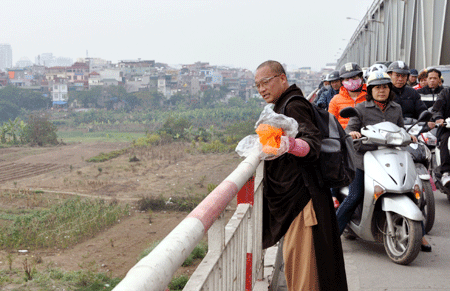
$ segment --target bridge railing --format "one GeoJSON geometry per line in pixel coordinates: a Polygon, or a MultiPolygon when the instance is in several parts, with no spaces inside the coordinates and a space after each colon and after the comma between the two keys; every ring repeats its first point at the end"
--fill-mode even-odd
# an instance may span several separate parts
{"type": "MultiPolygon", "coordinates": [[[[256,152],[248,157],[223,181],[148,255],[131,268],[123,280],[115,287],[114,291],[164,291],[175,273],[206,233],[208,233],[208,250],[207,254],[191,277],[183,290],[188,291],[203,290],[226,291],[252,290],[256,280],[263,277],[262,222],[262,185],[263,169],[256,152]],[[238,206],[231,219],[226,223],[224,216],[224,210],[239,191],[238,206]]],[[[317,96],[318,88],[306,97],[312,103],[317,96]]]]}
{"type": "Polygon", "coordinates": [[[251,290],[257,278],[262,276],[263,265],[262,236],[262,166],[257,153],[253,153],[240,163],[238,167],[223,181],[177,226],[163,239],[153,251],[132,267],[121,282],[115,287],[113,291],[161,291],[165,290],[175,273],[206,233],[208,233],[208,253],[192,276],[183,290],[212,290],[216,291],[251,290]],[[238,198],[238,205],[235,213],[227,224],[224,218],[224,210],[244,185],[248,188],[243,190],[238,198]],[[256,171],[256,178],[251,179],[256,171]],[[251,196],[256,188],[254,198],[251,196]]]}
{"type": "Polygon", "coordinates": [[[256,279],[262,278],[263,257],[262,242],[262,162],[257,170],[256,178],[249,181],[255,181],[244,185],[251,189],[242,189],[238,196],[238,205],[234,214],[227,224],[222,214],[214,223],[208,232],[208,244],[210,247],[206,256],[191,277],[183,291],[218,290],[251,290],[255,283],[256,279]],[[246,191],[248,197],[242,197],[246,191]],[[254,190],[254,200],[251,196],[254,190]]]}

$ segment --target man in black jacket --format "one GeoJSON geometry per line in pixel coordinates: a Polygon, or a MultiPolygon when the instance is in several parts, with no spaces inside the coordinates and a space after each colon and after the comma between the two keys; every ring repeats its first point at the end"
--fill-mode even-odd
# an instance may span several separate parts
{"type": "Polygon", "coordinates": [[[260,94],[267,103],[273,103],[275,112],[280,113],[284,107],[284,114],[295,119],[298,123],[298,133],[296,137],[289,139],[289,149],[287,153],[277,155],[276,159],[264,161],[263,200],[263,247],[267,248],[275,244],[284,236],[283,249],[283,255],[287,285],[289,290],[348,290],[341,242],[339,237],[336,217],[332,201],[330,190],[321,186],[314,170],[313,162],[318,159],[321,146],[321,134],[314,122],[314,114],[312,106],[306,98],[299,98],[289,101],[291,96],[303,96],[296,84],[289,86],[284,69],[280,63],[275,61],[266,61],[258,67],[255,76],[255,86],[260,94]]]}
{"type": "Polygon", "coordinates": [[[418,90],[417,92],[421,95],[421,100],[426,104],[427,108],[429,108],[433,106],[436,100],[438,95],[443,89],[443,88],[440,84],[441,76],[441,72],[437,69],[433,68],[427,71],[427,86],[418,90]]]}
{"type": "Polygon", "coordinates": [[[450,136],[450,129],[446,128],[445,126],[441,126],[446,118],[450,117],[450,88],[449,87],[442,89],[438,96],[436,101],[433,106],[432,112],[434,113],[433,117],[436,121],[436,125],[439,125],[438,134],[440,154],[442,179],[441,178],[442,185],[450,189],[450,155],[448,145],[448,140],[450,136]]]}
{"type": "Polygon", "coordinates": [[[391,78],[393,85],[392,90],[396,96],[394,99],[395,102],[401,105],[404,118],[408,117],[417,119],[419,117],[420,113],[427,109],[426,105],[422,102],[420,98],[420,94],[414,89],[408,86],[407,85],[408,76],[410,73],[408,66],[402,61],[395,61],[388,66],[387,72],[391,78]]]}

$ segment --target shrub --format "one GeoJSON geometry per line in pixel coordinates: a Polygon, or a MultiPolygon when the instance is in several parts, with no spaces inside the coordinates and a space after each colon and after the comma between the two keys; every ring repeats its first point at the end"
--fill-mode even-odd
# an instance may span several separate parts
{"type": "Polygon", "coordinates": [[[58,143],[56,134],[57,128],[54,124],[49,121],[47,116],[30,115],[28,119],[28,123],[24,129],[24,136],[26,141],[34,145],[42,146],[48,144],[55,145],[58,143]]]}
{"type": "MultiPolygon", "coordinates": [[[[155,133],[153,134],[147,134],[146,137],[142,137],[137,139],[138,140],[133,140],[133,146],[138,147],[145,147],[151,145],[157,145],[161,144],[162,140],[162,138],[160,134],[155,133]]],[[[169,135],[169,139],[172,140],[172,139],[169,135]]]]}
{"type": "Polygon", "coordinates": [[[107,153],[102,153],[87,160],[89,162],[103,162],[117,157],[128,152],[128,149],[126,148],[124,149],[118,150],[107,153]]]}
{"type": "Polygon", "coordinates": [[[183,138],[185,133],[185,129],[190,127],[191,125],[190,121],[184,118],[180,118],[171,117],[167,118],[162,127],[161,130],[172,136],[174,139],[183,138]]]}
{"type": "Polygon", "coordinates": [[[254,120],[246,120],[248,121],[243,121],[234,123],[231,125],[225,130],[225,134],[232,137],[233,138],[239,140],[250,134],[255,134],[255,125],[254,120]]]}
{"type": "Polygon", "coordinates": [[[186,275],[183,275],[173,278],[169,285],[169,289],[172,291],[176,291],[181,290],[184,288],[187,283],[189,279],[186,275]]]}
{"type": "Polygon", "coordinates": [[[204,196],[200,195],[197,195],[185,197],[176,197],[170,198],[166,201],[162,194],[157,197],[142,197],[137,203],[137,209],[140,211],[146,211],[150,210],[155,211],[166,210],[187,211],[191,211],[203,200],[204,196]]]}
{"type": "Polygon", "coordinates": [[[191,265],[193,264],[195,259],[202,259],[206,256],[207,250],[208,247],[206,243],[198,243],[200,244],[196,245],[194,249],[188,257],[183,263],[182,266],[186,267],[191,265]]]}
{"type": "Polygon", "coordinates": [[[137,208],[139,211],[158,210],[164,210],[166,207],[166,202],[163,196],[161,195],[158,197],[143,197],[139,200],[137,202],[137,208]]]}
{"type": "Polygon", "coordinates": [[[217,153],[230,152],[234,150],[234,145],[232,146],[228,146],[224,144],[219,140],[215,140],[209,143],[200,143],[200,151],[203,153],[217,153]]]}
{"type": "Polygon", "coordinates": [[[157,134],[147,134],[147,143],[151,145],[156,145],[160,144],[161,140],[161,136],[157,134]]]}

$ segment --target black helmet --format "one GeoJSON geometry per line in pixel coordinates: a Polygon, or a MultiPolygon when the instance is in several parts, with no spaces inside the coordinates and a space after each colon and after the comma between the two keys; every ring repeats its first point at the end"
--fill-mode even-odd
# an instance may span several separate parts
{"type": "Polygon", "coordinates": [[[337,71],[333,71],[327,75],[327,79],[326,77],[325,81],[330,81],[328,82],[339,80],[340,78],[339,71],[335,70],[337,71]]]}
{"type": "Polygon", "coordinates": [[[408,65],[402,61],[396,61],[392,63],[388,66],[387,73],[395,72],[401,74],[409,75],[410,73],[408,65]]]}
{"type": "Polygon", "coordinates": [[[363,72],[360,67],[357,63],[346,63],[340,68],[339,73],[340,78],[343,79],[350,78],[363,73],[363,72]]]}

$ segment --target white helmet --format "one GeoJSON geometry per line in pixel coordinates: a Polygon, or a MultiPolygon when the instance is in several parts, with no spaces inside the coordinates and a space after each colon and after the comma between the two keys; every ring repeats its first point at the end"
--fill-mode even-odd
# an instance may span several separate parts
{"type": "Polygon", "coordinates": [[[368,70],[369,70],[368,76],[369,75],[374,72],[385,72],[387,71],[387,67],[383,64],[376,64],[372,65],[368,70]]]}
{"type": "Polygon", "coordinates": [[[379,71],[375,71],[375,72],[370,74],[367,81],[367,85],[368,87],[373,86],[385,84],[392,84],[391,78],[387,73],[379,71]]]}

